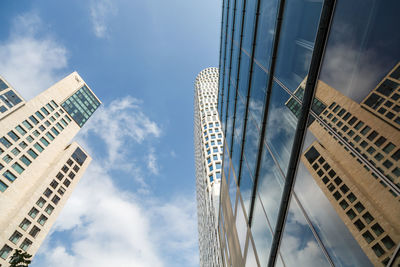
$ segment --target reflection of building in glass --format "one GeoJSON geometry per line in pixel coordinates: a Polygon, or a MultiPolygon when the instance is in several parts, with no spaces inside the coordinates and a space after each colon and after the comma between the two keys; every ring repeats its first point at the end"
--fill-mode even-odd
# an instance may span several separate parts
{"type": "Polygon", "coordinates": [[[367,93],[353,89],[376,84],[399,59],[400,40],[386,34],[389,28],[395,31],[396,18],[400,3],[393,0],[383,3],[375,1],[253,0],[225,0],[223,4],[220,56],[220,70],[218,108],[225,140],[218,229],[224,266],[376,266],[396,262],[399,245],[399,190],[398,163],[399,135],[397,122],[398,70],[394,69],[381,87],[376,87],[361,105],[353,99],[363,99],[367,93]],[[340,84],[336,90],[325,84],[325,79],[332,86],[340,84]],[[311,165],[305,155],[313,161],[311,165]]]}
{"type": "Polygon", "coordinates": [[[75,102],[79,112],[92,111],[86,120],[101,103],[76,72],[74,72],[31,100],[26,102],[21,99],[16,91],[10,87],[4,80],[0,78],[0,89],[6,93],[0,96],[6,107],[0,118],[0,154],[2,159],[0,163],[0,208],[1,212],[0,221],[0,266],[8,266],[8,261],[14,249],[22,249],[30,254],[34,255],[50,230],[62,208],[91,161],[90,156],[75,142],[70,143],[71,139],[78,133],[82,125],[74,119],[74,113],[63,107],[66,102],[75,102]],[[85,87],[85,96],[73,97],[85,87]]]}
{"type": "Polygon", "coordinates": [[[217,113],[218,68],[207,68],[199,73],[195,82],[194,115],[194,132],[195,154],[196,180],[197,203],[198,219],[199,242],[200,258],[200,266],[221,266],[220,252],[220,248],[217,235],[217,224],[221,173],[223,137],[219,120],[217,113]]]}
{"type": "MultiPolygon", "coordinates": [[[[336,210],[370,260],[376,265],[382,262],[388,262],[397,244],[400,240],[400,205],[399,201],[400,183],[400,152],[399,131],[385,120],[381,119],[381,114],[376,111],[372,112],[366,111],[364,104],[360,105],[319,80],[316,97],[328,107],[319,116],[318,120],[309,126],[311,133],[317,138],[303,155],[302,161],[336,210]]],[[[390,101],[392,106],[397,104],[390,101]]],[[[373,92],[367,97],[370,99],[373,92]]],[[[398,85],[398,81],[392,81],[398,85]]]]}
{"type": "Polygon", "coordinates": [[[400,130],[400,61],[367,97],[362,104],[363,107],[368,110],[375,115],[381,118],[396,128],[400,130]]]}

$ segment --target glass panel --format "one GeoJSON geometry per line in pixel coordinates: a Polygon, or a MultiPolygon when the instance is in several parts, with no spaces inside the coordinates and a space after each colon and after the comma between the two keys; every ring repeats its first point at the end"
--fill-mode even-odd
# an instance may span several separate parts
{"type": "Polygon", "coordinates": [[[253,40],[253,37],[255,18],[257,0],[246,0],[246,5],[244,21],[243,27],[242,48],[243,49],[249,54],[251,53],[251,48],[253,40]]]}
{"type": "Polygon", "coordinates": [[[258,267],[257,260],[256,262],[256,257],[254,252],[252,242],[249,241],[249,244],[247,252],[245,267],[258,267]]]}
{"type": "MultiPolygon", "coordinates": [[[[296,178],[295,191],[322,241],[335,265],[340,266],[370,266],[369,261],[348,229],[333,207],[330,201],[335,201],[338,209],[341,202],[344,206],[340,208],[346,210],[350,203],[340,197],[338,200],[328,200],[314,179],[322,180],[325,175],[324,170],[321,178],[316,172],[320,172],[313,169],[315,175],[315,179],[307,169],[303,162],[303,157],[299,165],[296,178]]],[[[305,139],[304,147],[308,148],[315,139],[309,131],[305,139]]],[[[316,158],[314,162],[318,162],[318,165],[324,166],[326,159],[316,158]]],[[[346,191],[349,188],[344,187],[342,182],[338,181],[340,188],[346,191]]],[[[332,182],[337,185],[335,181],[332,182]]]]}
{"type": "Polygon", "coordinates": [[[261,266],[267,266],[268,258],[272,241],[272,236],[267,218],[266,217],[265,213],[259,198],[256,197],[254,206],[253,217],[251,226],[251,230],[253,237],[256,249],[261,266]]]}
{"type": "Polygon", "coordinates": [[[272,229],[275,229],[281,197],[283,189],[283,178],[278,168],[272,158],[266,146],[264,146],[258,181],[258,194],[261,200],[266,212],[269,221],[272,229]]]}
{"type": "Polygon", "coordinates": [[[243,161],[242,164],[240,180],[240,186],[239,184],[240,191],[244,204],[247,214],[249,214],[249,212],[251,201],[251,197],[253,186],[253,178],[252,178],[246,163],[246,161],[243,161]]]}
{"type": "Polygon", "coordinates": [[[265,71],[261,69],[258,65],[254,63],[253,66],[253,73],[252,77],[250,94],[249,105],[249,113],[250,117],[254,120],[255,124],[258,129],[261,129],[264,101],[265,103],[266,85],[267,87],[268,76],[265,71]]]}
{"type": "Polygon", "coordinates": [[[286,173],[291,152],[297,121],[296,117],[286,105],[290,97],[288,93],[281,88],[278,84],[274,82],[272,89],[268,113],[266,133],[266,141],[270,148],[280,167],[286,175],[286,173]]]}
{"type": "Polygon", "coordinates": [[[261,1],[259,13],[257,35],[255,52],[255,60],[266,69],[269,69],[270,54],[271,54],[274,36],[275,34],[275,26],[276,22],[277,8],[278,0],[271,0],[267,1],[261,1]]]}
{"type": "Polygon", "coordinates": [[[286,266],[330,266],[330,265],[323,253],[305,219],[303,214],[293,198],[291,200],[280,247],[280,251],[286,266]]]}
{"type": "Polygon", "coordinates": [[[236,220],[236,227],[238,235],[241,254],[244,255],[244,251],[246,239],[247,231],[247,222],[241,203],[240,198],[239,198],[237,211],[236,220]]]}
{"type": "Polygon", "coordinates": [[[74,120],[81,128],[88,119],[94,112],[98,107],[100,103],[86,86],[84,86],[81,88],[64,102],[61,105],[74,120]]]}
{"type": "Polygon", "coordinates": [[[305,78],[308,72],[313,48],[318,26],[319,19],[322,6],[322,0],[289,0],[285,2],[284,18],[282,25],[275,72],[275,75],[289,90],[294,91],[305,78]]]}

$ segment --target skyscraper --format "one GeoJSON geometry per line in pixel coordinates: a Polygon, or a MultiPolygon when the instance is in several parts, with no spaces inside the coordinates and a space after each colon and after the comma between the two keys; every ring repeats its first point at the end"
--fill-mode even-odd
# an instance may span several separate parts
{"type": "Polygon", "coordinates": [[[13,249],[22,249],[32,255],[36,253],[57,217],[91,160],[90,156],[75,142],[70,143],[71,140],[99,106],[100,102],[78,74],[74,72],[52,86],[31,100],[25,102],[22,97],[0,76],[0,155],[2,159],[0,163],[0,208],[1,212],[0,221],[0,266],[8,266],[8,261],[13,249]]]}
{"type": "Polygon", "coordinates": [[[220,250],[217,231],[217,224],[219,204],[220,182],[221,176],[223,136],[217,111],[217,105],[218,83],[219,73],[217,68],[207,68],[200,72],[196,78],[195,82],[194,105],[194,135],[195,157],[196,181],[197,208],[198,214],[198,224],[200,259],[200,266],[221,266],[220,250]]]}
{"type": "Polygon", "coordinates": [[[400,258],[399,214],[400,138],[400,82],[399,78],[400,40],[397,34],[388,34],[395,31],[396,12],[400,9],[399,2],[308,0],[225,0],[223,4],[218,107],[225,139],[218,228],[223,266],[397,266],[400,258]]]}

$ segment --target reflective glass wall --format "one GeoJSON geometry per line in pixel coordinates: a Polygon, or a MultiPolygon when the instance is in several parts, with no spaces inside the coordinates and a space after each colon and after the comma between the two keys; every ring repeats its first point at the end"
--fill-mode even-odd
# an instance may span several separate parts
{"type": "Polygon", "coordinates": [[[397,266],[400,234],[400,35],[397,30],[397,15],[400,10],[400,1],[353,0],[341,1],[305,0],[225,0],[223,4],[221,35],[220,74],[218,107],[225,136],[225,142],[219,228],[225,266],[397,266]]]}

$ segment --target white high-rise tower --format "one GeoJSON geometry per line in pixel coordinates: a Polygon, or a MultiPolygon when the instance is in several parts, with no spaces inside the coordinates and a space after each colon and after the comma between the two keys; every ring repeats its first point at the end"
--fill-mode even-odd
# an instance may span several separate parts
{"type": "Polygon", "coordinates": [[[207,68],[200,72],[196,78],[195,85],[194,110],[194,134],[195,156],[196,180],[197,207],[198,213],[199,248],[200,252],[200,266],[221,266],[221,259],[217,227],[219,202],[221,171],[224,140],[217,111],[218,82],[219,74],[218,68],[207,68]]]}
{"type": "Polygon", "coordinates": [[[75,142],[70,143],[72,139],[101,103],[78,74],[74,72],[31,100],[26,102],[5,80],[0,77],[0,230],[0,266],[9,266],[9,260],[14,249],[21,249],[32,255],[36,253],[71,193],[91,161],[90,156],[75,142]]]}

